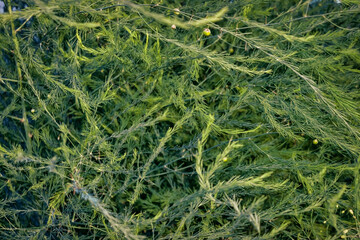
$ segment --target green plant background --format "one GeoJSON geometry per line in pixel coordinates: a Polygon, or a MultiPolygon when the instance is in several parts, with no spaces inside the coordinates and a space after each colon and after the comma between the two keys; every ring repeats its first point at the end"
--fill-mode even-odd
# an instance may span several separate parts
{"type": "Polygon", "coordinates": [[[360,185],[359,181],[360,123],[360,30],[360,2],[356,0],[329,1],[291,0],[190,0],[96,1],[92,0],[62,1],[8,1],[5,13],[0,16],[0,238],[5,239],[345,239],[359,238],[360,185]],[[211,29],[211,36],[203,36],[203,28],[211,29]]]}

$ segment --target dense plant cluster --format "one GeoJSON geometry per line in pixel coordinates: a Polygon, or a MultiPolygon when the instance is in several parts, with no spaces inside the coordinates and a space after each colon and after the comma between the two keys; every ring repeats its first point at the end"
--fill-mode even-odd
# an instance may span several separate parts
{"type": "Polygon", "coordinates": [[[360,53],[360,2],[356,0],[206,0],[102,0],[55,1],[51,0],[7,0],[0,3],[0,239],[345,239],[360,238],[359,214],[360,210],[360,53]]]}

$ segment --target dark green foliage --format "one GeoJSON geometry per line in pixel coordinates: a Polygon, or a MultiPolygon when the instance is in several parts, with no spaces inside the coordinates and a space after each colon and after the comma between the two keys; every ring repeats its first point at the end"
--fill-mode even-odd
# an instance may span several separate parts
{"type": "Polygon", "coordinates": [[[360,2],[356,0],[337,1],[197,0],[180,1],[162,0],[122,1],[104,0],[52,1],[6,1],[6,11],[0,18],[0,239],[320,239],[359,238],[360,181],[360,86],[360,2]],[[211,36],[203,36],[203,28],[211,29],[211,36]]]}

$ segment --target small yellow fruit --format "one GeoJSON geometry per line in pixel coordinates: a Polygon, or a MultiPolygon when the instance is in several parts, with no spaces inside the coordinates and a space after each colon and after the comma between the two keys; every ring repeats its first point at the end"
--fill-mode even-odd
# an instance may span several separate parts
{"type": "Polygon", "coordinates": [[[177,15],[181,14],[180,13],[180,10],[177,8],[174,9],[174,14],[177,15]]]}
{"type": "Polygon", "coordinates": [[[317,139],[314,139],[313,142],[314,145],[317,145],[319,143],[317,139]]]}
{"type": "Polygon", "coordinates": [[[234,49],[232,48],[230,48],[229,51],[230,54],[234,53],[234,49]]]}
{"type": "Polygon", "coordinates": [[[205,28],[203,31],[203,34],[206,36],[210,36],[211,34],[211,32],[209,28],[205,28]]]}
{"type": "Polygon", "coordinates": [[[228,160],[227,156],[226,158],[225,156],[223,159],[224,162],[227,162],[228,160]]]}
{"type": "Polygon", "coordinates": [[[35,109],[31,109],[31,113],[35,113],[35,109]]]}

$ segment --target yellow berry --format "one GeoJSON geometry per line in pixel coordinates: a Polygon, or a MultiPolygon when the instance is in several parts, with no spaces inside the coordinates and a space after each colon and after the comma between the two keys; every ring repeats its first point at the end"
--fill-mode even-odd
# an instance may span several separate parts
{"type": "Polygon", "coordinates": [[[223,159],[224,162],[227,162],[228,160],[227,156],[226,158],[225,156],[223,159]]]}
{"type": "Polygon", "coordinates": [[[35,111],[35,109],[31,109],[31,113],[34,113],[35,111]]]}
{"type": "Polygon", "coordinates": [[[314,145],[317,145],[318,144],[318,140],[316,139],[314,139],[313,142],[314,145]]]}
{"type": "Polygon", "coordinates": [[[210,36],[211,34],[211,32],[209,28],[205,28],[203,31],[203,34],[206,36],[210,36]]]}
{"type": "Polygon", "coordinates": [[[230,54],[234,53],[234,49],[232,48],[230,48],[229,51],[230,54]]]}
{"type": "Polygon", "coordinates": [[[177,15],[181,14],[180,13],[180,10],[177,8],[174,9],[174,14],[177,15]]]}

